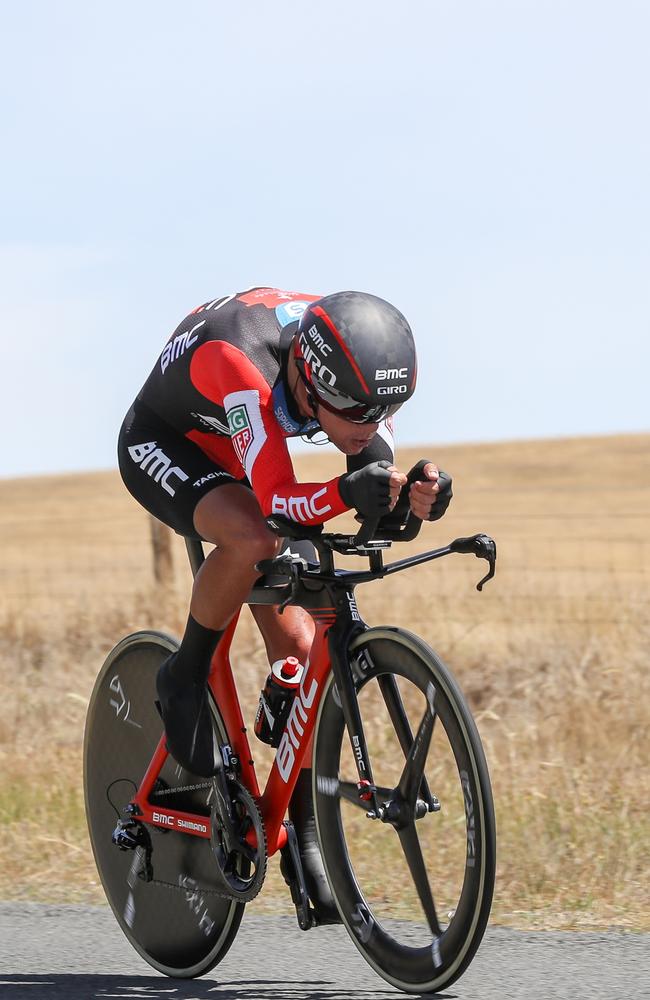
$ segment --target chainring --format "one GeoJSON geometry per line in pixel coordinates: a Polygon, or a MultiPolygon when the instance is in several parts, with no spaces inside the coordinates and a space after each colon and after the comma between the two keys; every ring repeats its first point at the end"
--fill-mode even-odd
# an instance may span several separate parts
{"type": "Polygon", "coordinates": [[[249,902],[257,896],[263,885],[267,869],[268,855],[266,834],[260,810],[247,789],[238,780],[227,780],[229,793],[239,819],[238,844],[230,851],[224,843],[223,824],[217,809],[213,806],[211,814],[211,845],[217,867],[216,877],[223,895],[242,903],[249,902]],[[256,846],[252,846],[248,839],[251,834],[256,846]]]}

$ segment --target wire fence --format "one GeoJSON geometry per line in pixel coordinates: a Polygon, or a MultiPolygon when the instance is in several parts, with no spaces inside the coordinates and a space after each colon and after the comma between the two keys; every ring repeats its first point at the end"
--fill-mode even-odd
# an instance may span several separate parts
{"type": "MultiPolygon", "coordinates": [[[[423,532],[414,544],[399,547],[398,556],[441,544],[475,525],[491,532],[498,542],[497,578],[478,596],[474,590],[481,566],[473,560],[457,557],[418,568],[411,573],[387,578],[366,602],[387,603],[398,612],[407,601],[410,621],[419,622],[443,615],[449,624],[479,623],[570,626],[583,628],[622,625],[647,621],[650,608],[650,516],[635,505],[635,509],[610,519],[603,513],[586,510],[542,511],[464,509],[461,516],[448,517],[432,532],[423,532]]],[[[31,613],[45,618],[129,605],[147,599],[154,602],[163,591],[181,609],[187,606],[192,579],[183,541],[132,504],[122,513],[87,512],[82,519],[61,508],[33,516],[13,508],[0,517],[0,544],[2,555],[0,602],[10,620],[31,613]]],[[[535,491],[536,506],[545,503],[539,492],[535,491]]],[[[548,492],[557,505],[557,492],[548,492]]]]}

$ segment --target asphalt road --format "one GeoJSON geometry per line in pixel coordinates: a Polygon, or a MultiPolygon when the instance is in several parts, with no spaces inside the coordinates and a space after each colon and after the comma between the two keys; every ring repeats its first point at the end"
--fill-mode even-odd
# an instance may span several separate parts
{"type": "MultiPolygon", "coordinates": [[[[292,917],[254,916],[252,907],[245,916],[238,936],[226,959],[205,978],[193,981],[168,979],[155,973],[132,949],[106,907],[0,903],[0,997],[7,1000],[90,1000],[96,998],[156,998],[160,1000],[189,1000],[196,997],[223,1000],[386,1000],[404,995],[388,987],[365,963],[341,927],[326,927],[302,933],[292,917]]],[[[650,934],[527,932],[491,928],[468,972],[440,998],[464,1000],[524,1000],[636,1000],[650,997],[650,934]]]]}

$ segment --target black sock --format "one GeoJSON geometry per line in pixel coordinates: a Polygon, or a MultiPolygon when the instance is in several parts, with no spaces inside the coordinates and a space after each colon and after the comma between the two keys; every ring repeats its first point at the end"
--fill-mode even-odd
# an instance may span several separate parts
{"type": "Polygon", "coordinates": [[[198,684],[205,683],[208,677],[211,659],[224,630],[214,630],[206,627],[197,622],[190,613],[187,622],[186,627],[179,650],[171,659],[168,672],[179,680],[190,680],[198,684]]]}

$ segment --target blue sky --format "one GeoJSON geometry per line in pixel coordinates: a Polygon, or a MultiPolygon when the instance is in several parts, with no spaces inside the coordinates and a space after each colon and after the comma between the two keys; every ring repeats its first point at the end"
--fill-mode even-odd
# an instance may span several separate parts
{"type": "Polygon", "coordinates": [[[420,354],[419,393],[399,414],[398,437],[404,443],[470,441],[647,430],[650,305],[650,63],[648,2],[507,2],[481,3],[289,2],[87,3],[22,0],[0,14],[0,115],[3,133],[0,194],[0,315],[3,357],[0,476],[112,467],[119,423],[171,330],[196,303],[257,283],[322,293],[349,287],[370,291],[394,302],[412,322],[420,354]]]}

